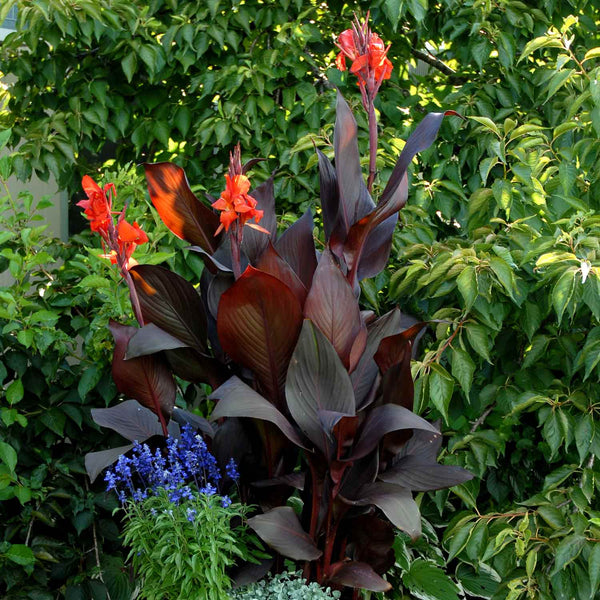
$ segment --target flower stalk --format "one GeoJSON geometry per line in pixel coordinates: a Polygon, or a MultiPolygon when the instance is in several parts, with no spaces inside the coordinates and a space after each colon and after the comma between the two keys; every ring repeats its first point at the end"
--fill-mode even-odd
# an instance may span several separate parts
{"type": "Polygon", "coordinates": [[[376,173],[377,142],[378,140],[377,121],[374,102],[382,82],[391,77],[392,63],[386,56],[390,46],[386,47],[380,37],[371,31],[368,25],[369,12],[365,20],[362,24],[356,15],[351,29],[344,30],[339,36],[336,44],[340,50],[336,60],[337,67],[342,71],[346,70],[346,58],[352,61],[350,72],[356,75],[361,94],[363,106],[368,115],[369,129],[369,172],[367,184],[367,190],[371,192],[376,173]]]}
{"type": "Polygon", "coordinates": [[[258,225],[263,216],[263,211],[256,208],[257,204],[256,199],[249,195],[250,181],[244,173],[241,161],[241,151],[239,142],[230,154],[230,161],[229,170],[226,176],[226,188],[212,206],[220,212],[220,224],[216,231],[215,236],[225,229],[230,238],[233,271],[236,281],[241,275],[241,247],[243,239],[244,227],[246,225],[264,233],[269,234],[267,230],[258,225]],[[247,222],[253,218],[253,223],[247,222]]]}
{"type": "Polygon", "coordinates": [[[125,215],[127,203],[121,211],[112,211],[113,200],[116,196],[116,189],[113,183],[108,183],[102,188],[87,175],[82,178],[82,186],[88,198],[77,203],[77,205],[83,208],[85,216],[90,220],[90,228],[101,236],[104,253],[101,257],[109,259],[112,264],[118,265],[119,271],[128,286],[132,306],[137,322],[143,327],[144,321],[138,295],[129,270],[133,266],[138,263],[131,257],[137,246],[148,242],[148,237],[135,221],[131,224],[125,220],[125,215]],[[113,215],[118,215],[116,226],[113,215]]]}

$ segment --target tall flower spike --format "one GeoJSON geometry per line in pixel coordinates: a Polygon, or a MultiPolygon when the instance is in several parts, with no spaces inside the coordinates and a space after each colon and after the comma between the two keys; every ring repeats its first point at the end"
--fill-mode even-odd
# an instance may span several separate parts
{"type": "Polygon", "coordinates": [[[226,187],[217,201],[212,204],[213,208],[221,211],[220,218],[220,225],[215,233],[216,236],[224,229],[228,232],[232,224],[239,220],[239,227],[242,228],[246,225],[268,234],[269,232],[256,224],[262,219],[263,211],[256,209],[257,201],[248,194],[250,187],[250,181],[243,173],[241,162],[241,152],[239,142],[230,155],[229,173],[225,175],[226,181],[226,187]],[[254,219],[255,223],[247,223],[250,219],[254,219]]]}
{"type": "Polygon", "coordinates": [[[358,86],[365,89],[371,98],[375,97],[383,80],[391,78],[392,64],[387,57],[388,49],[379,36],[371,31],[368,25],[368,14],[366,20],[361,24],[356,16],[352,29],[345,30],[338,37],[336,46],[341,50],[336,59],[336,65],[342,71],[346,71],[346,59],[352,61],[350,71],[358,77],[358,86]]]}
{"type": "Polygon", "coordinates": [[[148,242],[148,237],[135,221],[132,225],[125,220],[126,205],[120,212],[112,211],[112,201],[116,196],[116,190],[113,183],[108,183],[102,189],[90,176],[85,175],[82,180],[82,186],[87,196],[86,200],[81,201],[76,204],[84,209],[84,213],[89,220],[91,229],[101,235],[104,252],[100,257],[109,259],[112,264],[117,264],[121,274],[129,287],[131,300],[135,315],[140,325],[144,324],[138,297],[129,270],[133,266],[138,263],[131,257],[137,246],[148,242]],[[113,213],[118,215],[116,226],[113,218],[113,213]]]}
{"type": "Polygon", "coordinates": [[[361,25],[356,14],[351,29],[344,30],[338,37],[336,44],[341,51],[336,58],[336,64],[340,70],[346,71],[346,58],[352,61],[350,71],[357,76],[359,86],[362,98],[362,102],[369,119],[369,174],[367,182],[367,190],[371,192],[376,173],[377,139],[377,123],[374,102],[383,80],[390,78],[392,70],[392,63],[387,57],[388,48],[377,34],[372,33],[368,26],[369,12],[365,20],[361,25]]]}

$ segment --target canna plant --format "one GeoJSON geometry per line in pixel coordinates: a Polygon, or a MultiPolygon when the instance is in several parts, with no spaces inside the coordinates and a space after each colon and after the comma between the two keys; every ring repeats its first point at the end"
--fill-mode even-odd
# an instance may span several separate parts
{"type": "MultiPolygon", "coordinates": [[[[213,209],[193,195],[183,169],[171,163],[144,164],[150,198],[166,226],[201,255],[206,265],[198,288],[163,266],[125,265],[124,278],[131,278],[133,303],[139,305],[139,328],[112,325],[116,343],[112,371],[119,390],[146,407],[135,411],[120,406],[96,411],[97,422],[127,433],[131,441],[136,433],[166,434],[172,418],[180,423],[195,418],[195,425],[212,437],[212,450],[221,463],[233,457],[239,466],[241,499],[260,508],[247,523],[278,556],[295,560],[307,579],[357,595],[359,589],[385,591],[391,587],[383,576],[394,563],[394,526],[416,538],[420,533],[420,514],[411,492],[439,489],[462,483],[472,477],[465,470],[436,463],[442,439],[439,429],[412,412],[414,388],[410,365],[414,339],[426,325],[402,316],[397,308],[379,318],[359,308],[360,280],[377,275],[387,263],[398,213],[408,198],[407,169],[414,156],[431,145],[446,113],[428,113],[409,138],[376,205],[371,194],[376,173],[377,125],[374,103],[379,87],[393,69],[381,39],[357,21],[337,38],[341,52],[336,64],[345,70],[349,58],[369,119],[369,173],[366,184],[361,170],[356,121],[345,99],[338,92],[334,136],[334,164],[318,149],[324,248],[316,252],[313,215],[308,211],[283,233],[278,232],[272,178],[253,190],[247,174],[254,161],[242,165],[239,146],[232,152],[225,190],[218,199],[207,197],[213,209]],[[210,424],[174,407],[175,375],[187,381],[212,385],[215,404],[210,424]]],[[[87,462],[94,475],[117,458],[120,449],[98,453],[87,462]]]]}

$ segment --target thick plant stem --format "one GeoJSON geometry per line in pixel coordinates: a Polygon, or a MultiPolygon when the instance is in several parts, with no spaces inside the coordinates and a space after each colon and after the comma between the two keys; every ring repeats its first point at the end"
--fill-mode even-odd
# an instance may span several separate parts
{"type": "Polygon", "coordinates": [[[160,407],[158,407],[158,415],[164,437],[169,437],[169,435],[166,422],[161,410],[160,411],[160,407]]]}
{"type": "Polygon", "coordinates": [[[232,259],[232,266],[235,280],[239,279],[241,275],[241,262],[240,253],[241,241],[240,237],[241,237],[238,233],[239,227],[237,223],[236,223],[230,234],[230,238],[232,259]]]}
{"type": "Polygon", "coordinates": [[[370,94],[368,94],[368,108],[369,130],[369,174],[367,184],[367,188],[370,194],[371,193],[373,184],[376,174],[376,164],[378,139],[377,122],[374,104],[374,97],[370,94]]]}
{"type": "Polygon", "coordinates": [[[121,269],[121,273],[127,284],[129,289],[130,295],[130,299],[135,317],[141,327],[145,326],[144,325],[144,321],[141,309],[140,301],[131,276],[127,268],[124,265],[121,269]]]}

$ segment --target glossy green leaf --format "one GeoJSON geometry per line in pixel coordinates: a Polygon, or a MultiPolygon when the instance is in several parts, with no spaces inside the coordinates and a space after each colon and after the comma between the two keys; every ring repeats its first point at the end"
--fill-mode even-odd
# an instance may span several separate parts
{"type": "Polygon", "coordinates": [[[431,370],[429,380],[429,386],[430,400],[433,405],[441,414],[445,422],[448,423],[448,409],[454,388],[454,381],[450,374],[440,365],[435,363],[431,365],[431,370]]]}
{"type": "Polygon", "coordinates": [[[552,572],[554,574],[561,571],[570,563],[578,557],[584,547],[586,540],[585,536],[577,535],[571,535],[562,539],[556,548],[554,564],[552,572]]]}
{"type": "Polygon", "coordinates": [[[468,397],[470,392],[474,374],[476,369],[476,366],[470,355],[465,351],[459,347],[451,347],[451,368],[452,376],[457,379],[467,397],[468,397]]]}
{"type": "Polygon", "coordinates": [[[552,301],[557,317],[559,323],[561,322],[563,314],[573,295],[575,287],[576,281],[575,279],[576,271],[570,268],[563,273],[554,286],[551,293],[552,301]]]}
{"type": "Polygon", "coordinates": [[[420,558],[411,563],[409,571],[403,575],[403,582],[414,595],[424,600],[458,600],[459,588],[444,571],[433,563],[420,558]]]}
{"type": "Polygon", "coordinates": [[[477,277],[475,267],[469,265],[465,267],[457,278],[457,283],[459,291],[464,301],[466,310],[471,308],[478,294],[477,277]]]}
{"type": "Polygon", "coordinates": [[[491,363],[490,350],[491,345],[490,332],[482,325],[475,323],[468,323],[465,327],[469,342],[475,351],[484,359],[491,363]]]}
{"type": "Polygon", "coordinates": [[[600,585],[600,544],[594,543],[591,547],[588,560],[588,570],[590,578],[591,592],[593,596],[596,593],[600,585]]]}
{"type": "Polygon", "coordinates": [[[544,36],[537,37],[526,44],[519,58],[518,63],[534,52],[542,48],[563,48],[561,40],[554,36],[546,35],[544,36]]]}
{"type": "Polygon", "coordinates": [[[9,469],[10,473],[14,473],[17,463],[17,454],[15,450],[12,446],[5,442],[0,442],[0,459],[9,469]]]}

